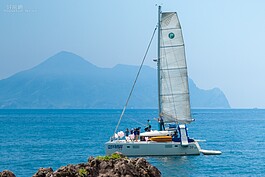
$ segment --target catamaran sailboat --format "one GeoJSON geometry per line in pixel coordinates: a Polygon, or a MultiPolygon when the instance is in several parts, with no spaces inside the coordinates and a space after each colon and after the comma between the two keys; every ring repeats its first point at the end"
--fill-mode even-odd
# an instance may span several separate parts
{"type": "MultiPolygon", "coordinates": [[[[118,126],[121,120],[121,116],[113,137],[109,141],[105,143],[105,148],[106,154],[111,154],[116,152],[120,152],[125,155],[130,156],[159,156],[182,155],[199,155],[201,152],[205,154],[221,154],[221,151],[210,151],[201,149],[197,140],[189,138],[186,125],[192,122],[193,120],[191,116],[187,69],[184,44],[180,23],[176,12],[161,12],[161,8],[159,5],[158,10],[158,23],[157,27],[158,31],[158,57],[157,61],[158,71],[158,87],[159,115],[162,115],[165,123],[173,123],[171,127],[166,130],[160,131],[157,130],[140,133],[140,140],[134,140],[131,138],[121,139],[123,133],[116,134],[118,126]]],[[[122,114],[123,115],[125,109],[124,107],[122,114]]]]}

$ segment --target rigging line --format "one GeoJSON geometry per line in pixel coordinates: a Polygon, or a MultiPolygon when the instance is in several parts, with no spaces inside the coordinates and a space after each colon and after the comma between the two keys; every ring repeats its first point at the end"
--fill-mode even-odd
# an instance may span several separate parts
{"type": "Polygon", "coordinates": [[[136,119],[131,118],[127,118],[143,126],[145,126],[145,124],[136,120],[136,119]]]}
{"type": "Polygon", "coordinates": [[[134,88],[136,84],[136,82],[138,78],[144,62],[146,58],[148,52],[154,37],[155,33],[156,29],[157,31],[157,25],[154,30],[150,41],[147,48],[144,56],[139,69],[132,87],[128,97],[126,101],[126,103],[123,109],[119,119],[118,123],[116,127],[113,135],[115,135],[115,133],[116,133],[122,118],[124,114],[130,98],[134,89],[134,88]]]}

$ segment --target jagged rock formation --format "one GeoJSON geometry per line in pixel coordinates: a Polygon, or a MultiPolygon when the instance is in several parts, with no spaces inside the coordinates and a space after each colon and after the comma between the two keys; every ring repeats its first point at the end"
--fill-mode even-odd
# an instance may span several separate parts
{"type": "Polygon", "coordinates": [[[50,168],[40,168],[32,177],[67,177],[98,177],[96,176],[105,177],[137,177],[135,176],[144,177],[160,177],[161,173],[158,169],[150,164],[143,158],[134,158],[130,159],[126,158],[110,159],[107,160],[90,157],[87,163],[83,163],[75,165],[69,165],[61,167],[55,171],[50,168]]]}
{"type": "Polygon", "coordinates": [[[0,172],[0,177],[16,177],[13,172],[9,171],[10,170],[5,170],[2,172],[0,172]]]}

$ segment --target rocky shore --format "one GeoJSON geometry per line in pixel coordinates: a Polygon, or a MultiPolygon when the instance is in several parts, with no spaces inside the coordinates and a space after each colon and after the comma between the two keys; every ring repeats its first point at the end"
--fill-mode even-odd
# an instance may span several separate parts
{"type": "MultiPolygon", "coordinates": [[[[139,177],[160,177],[161,173],[158,169],[150,164],[143,158],[128,158],[123,156],[119,154],[112,154],[111,156],[95,157],[97,158],[91,157],[89,158],[87,163],[83,163],[75,165],[70,164],[66,166],[61,167],[55,171],[51,168],[40,168],[32,177],[99,177],[139,177]]],[[[0,177],[16,177],[13,173],[9,171],[0,172],[0,177]]]]}
{"type": "Polygon", "coordinates": [[[0,177],[16,177],[13,172],[12,172],[8,170],[3,170],[5,171],[0,172],[0,177]]]}

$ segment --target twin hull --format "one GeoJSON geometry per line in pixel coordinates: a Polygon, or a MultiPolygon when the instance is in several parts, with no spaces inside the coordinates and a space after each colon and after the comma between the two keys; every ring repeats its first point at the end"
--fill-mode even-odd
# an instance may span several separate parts
{"type": "Polygon", "coordinates": [[[135,142],[128,142],[121,140],[116,140],[114,141],[110,141],[106,143],[105,144],[105,150],[107,155],[109,155],[116,152],[120,152],[125,155],[128,156],[164,156],[185,155],[199,155],[200,153],[200,147],[198,143],[199,142],[189,142],[187,146],[182,146],[180,142],[154,142],[150,141],[146,142],[145,141],[135,142]]]}

